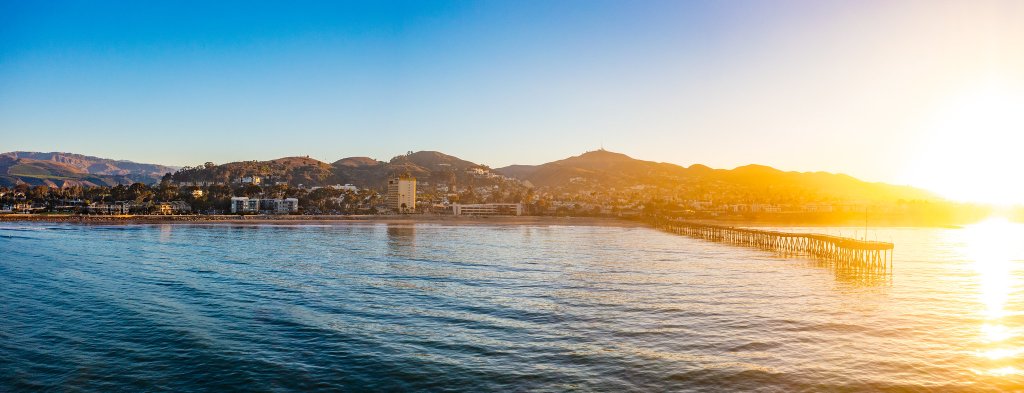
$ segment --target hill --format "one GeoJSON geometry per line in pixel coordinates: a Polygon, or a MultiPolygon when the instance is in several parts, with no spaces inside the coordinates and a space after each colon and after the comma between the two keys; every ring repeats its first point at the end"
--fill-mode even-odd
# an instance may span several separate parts
{"type": "Polygon", "coordinates": [[[382,187],[386,182],[388,177],[398,174],[409,174],[414,176],[422,182],[452,182],[469,181],[469,176],[464,172],[470,168],[484,168],[484,166],[436,151],[421,151],[397,156],[386,162],[374,160],[366,157],[351,157],[336,161],[333,165],[336,176],[344,183],[349,183],[364,187],[382,187]]]}
{"type": "Polygon", "coordinates": [[[229,184],[243,177],[258,176],[262,177],[264,184],[285,183],[295,186],[299,185],[312,186],[338,183],[333,171],[333,166],[315,159],[307,157],[286,157],[267,161],[244,161],[227,163],[219,165],[208,163],[202,166],[192,167],[184,167],[172,175],[172,180],[176,182],[208,182],[229,184]]]}
{"type": "Polygon", "coordinates": [[[16,151],[0,154],[0,186],[11,186],[21,183],[54,187],[63,187],[79,185],[86,186],[108,186],[138,182],[151,183],[157,182],[164,174],[173,172],[178,168],[164,165],[138,163],[130,161],[108,159],[71,153],[53,152],[48,153],[16,151]]]}
{"type": "Polygon", "coordinates": [[[932,194],[916,188],[878,183],[865,182],[846,175],[821,172],[788,172],[761,165],[747,165],[730,170],[714,169],[699,164],[688,167],[635,159],[624,154],[598,149],[581,155],[540,165],[516,165],[495,169],[497,173],[529,181],[537,186],[567,189],[577,191],[587,189],[620,189],[637,186],[653,187],[668,191],[674,196],[699,199],[731,200],[737,202],[803,202],[835,200],[858,200],[939,199],[932,194]]]}
{"type": "Polygon", "coordinates": [[[665,183],[676,180],[683,180],[679,177],[686,174],[686,169],[677,165],[638,160],[632,158],[624,154],[602,150],[599,150],[537,166],[517,165],[495,169],[497,173],[525,180],[542,187],[556,187],[583,181],[592,184],[599,184],[606,187],[627,187],[636,185],[665,183]]]}
{"type": "MultiPolygon", "coordinates": [[[[933,200],[940,199],[922,189],[862,181],[847,175],[819,172],[788,172],[761,165],[748,165],[729,170],[712,168],[697,164],[689,167],[636,159],[621,153],[598,150],[541,165],[514,165],[493,170],[499,174],[529,182],[539,187],[572,192],[624,192],[628,190],[640,190],[649,195],[733,203],[895,200],[933,200]]],[[[360,187],[382,188],[390,176],[407,173],[415,176],[423,183],[478,187],[502,184],[502,180],[488,175],[486,166],[435,151],[421,151],[397,156],[386,162],[367,157],[347,157],[329,164],[309,157],[287,157],[265,161],[246,161],[181,168],[171,178],[178,182],[231,183],[243,177],[258,175],[264,178],[264,184],[284,183],[293,186],[321,186],[335,184],[354,184],[360,187]]],[[[0,186],[12,186],[19,183],[57,187],[75,186],[110,186],[136,182],[155,183],[166,173],[176,171],[174,167],[108,159],[69,153],[12,152],[0,154],[0,186]]]]}
{"type": "Polygon", "coordinates": [[[488,183],[467,173],[467,169],[487,167],[436,151],[421,151],[397,156],[386,162],[367,157],[350,157],[341,159],[330,164],[306,157],[290,157],[267,161],[248,161],[181,169],[172,176],[173,180],[180,182],[206,181],[228,183],[240,178],[254,175],[263,177],[264,181],[272,184],[280,182],[295,186],[322,186],[334,184],[353,184],[360,187],[379,188],[385,186],[389,176],[408,173],[425,183],[436,182],[467,184],[488,183]]]}

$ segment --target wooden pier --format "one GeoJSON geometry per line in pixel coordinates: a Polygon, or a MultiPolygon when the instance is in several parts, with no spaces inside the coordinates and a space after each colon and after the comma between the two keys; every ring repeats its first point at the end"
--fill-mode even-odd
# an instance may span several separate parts
{"type": "Polygon", "coordinates": [[[669,219],[657,219],[652,223],[660,229],[676,234],[713,241],[751,247],[796,255],[804,255],[849,266],[857,266],[875,270],[892,270],[893,243],[862,240],[822,234],[785,232],[695,223],[669,219]]]}

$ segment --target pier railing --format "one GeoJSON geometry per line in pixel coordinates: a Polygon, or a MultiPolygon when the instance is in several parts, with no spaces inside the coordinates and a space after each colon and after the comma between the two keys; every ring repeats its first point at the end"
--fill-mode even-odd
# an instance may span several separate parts
{"type": "Polygon", "coordinates": [[[892,268],[893,243],[863,240],[823,234],[801,233],[734,227],[690,222],[676,219],[656,218],[652,222],[657,228],[673,233],[707,240],[757,248],[790,254],[805,255],[842,264],[853,264],[868,268],[887,270],[892,268]]]}

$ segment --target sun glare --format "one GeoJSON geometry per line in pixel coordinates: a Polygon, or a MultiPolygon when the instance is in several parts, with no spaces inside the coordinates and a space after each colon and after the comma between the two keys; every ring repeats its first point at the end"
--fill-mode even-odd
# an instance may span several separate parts
{"type": "Polygon", "coordinates": [[[912,158],[903,180],[907,183],[931,190],[947,198],[959,201],[992,203],[1006,205],[1024,202],[1024,182],[1018,181],[1015,170],[1024,168],[1024,156],[1019,152],[1024,143],[1024,89],[1013,89],[1007,84],[993,84],[961,95],[939,108],[925,127],[917,151],[909,153],[912,158]]]}
{"type": "MultiPolygon", "coordinates": [[[[991,361],[1003,361],[1015,359],[1024,353],[1024,348],[1014,345],[1014,338],[1020,334],[1019,329],[1008,323],[1006,306],[1017,283],[1015,278],[1016,260],[1012,246],[1017,241],[1020,234],[1015,225],[1004,219],[990,219],[984,222],[967,227],[964,232],[965,238],[964,256],[972,261],[978,280],[978,300],[981,306],[979,311],[984,322],[980,327],[980,340],[981,346],[978,350],[978,356],[991,361]]],[[[1017,374],[1019,370],[999,364],[998,368],[986,372],[992,375],[1002,375],[1017,374]]]]}
{"type": "MultiPolygon", "coordinates": [[[[1005,313],[1004,307],[1014,286],[1013,279],[1014,264],[1012,251],[1009,246],[1020,240],[1013,237],[1019,232],[1014,230],[1014,225],[1005,219],[993,218],[966,228],[966,256],[973,261],[974,270],[979,274],[979,300],[985,306],[984,313],[986,317],[995,320],[1003,317],[1005,313]]],[[[989,331],[997,328],[990,326],[989,331]]]]}

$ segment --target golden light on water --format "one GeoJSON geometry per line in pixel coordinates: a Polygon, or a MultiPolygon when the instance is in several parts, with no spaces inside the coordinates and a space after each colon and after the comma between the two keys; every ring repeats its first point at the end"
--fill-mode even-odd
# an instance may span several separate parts
{"type": "Polygon", "coordinates": [[[1011,366],[1006,366],[1008,367],[1003,367],[991,370],[987,374],[994,376],[1008,376],[1018,374],[1020,373],[1020,370],[1015,367],[1011,366]]]}
{"type": "Polygon", "coordinates": [[[1013,337],[1012,331],[1003,325],[995,324],[995,325],[986,323],[982,325],[981,329],[983,336],[983,341],[989,343],[998,343],[1013,337]]]}
{"type": "Polygon", "coordinates": [[[981,352],[983,356],[987,358],[992,360],[996,360],[1015,357],[1021,354],[1024,350],[1017,348],[1012,349],[994,349],[981,352]]]}
{"type": "Polygon", "coordinates": [[[965,256],[971,260],[973,269],[977,275],[977,298],[980,305],[980,318],[985,321],[980,327],[980,340],[984,347],[978,350],[977,356],[992,362],[993,367],[980,373],[995,376],[1004,376],[1022,374],[1021,370],[1012,365],[1012,361],[1024,354],[1024,348],[1016,346],[1012,343],[1019,333],[1013,326],[1008,326],[1005,320],[1008,315],[1007,304],[1016,285],[1013,246],[1020,240],[1013,224],[1004,219],[991,219],[965,229],[965,256]]]}
{"type": "Polygon", "coordinates": [[[1013,258],[1011,246],[1021,239],[1015,239],[1015,232],[1012,224],[1004,219],[992,219],[971,226],[966,229],[966,254],[973,262],[973,268],[977,272],[979,281],[979,298],[984,307],[985,318],[998,319],[1005,316],[1005,306],[1013,288],[1013,258]]]}

